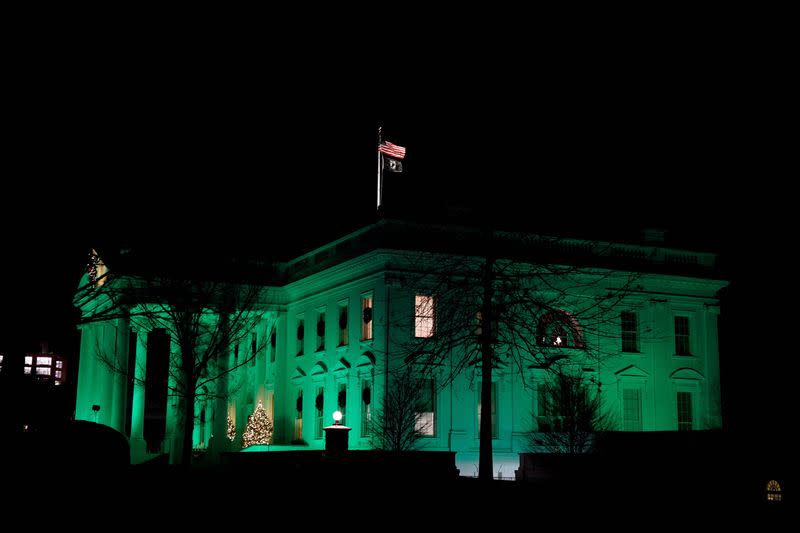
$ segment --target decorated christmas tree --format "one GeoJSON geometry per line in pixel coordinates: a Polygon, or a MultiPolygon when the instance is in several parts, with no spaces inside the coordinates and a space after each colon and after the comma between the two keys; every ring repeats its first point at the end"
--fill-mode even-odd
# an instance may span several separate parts
{"type": "Polygon", "coordinates": [[[269,444],[271,440],[273,428],[270,418],[263,406],[260,400],[255,410],[249,417],[247,425],[242,437],[242,446],[246,447],[259,444],[269,444]]]}
{"type": "Polygon", "coordinates": [[[227,436],[232,442],[235,438],[236,433],[235,426],[230,416],[230,414],[228,414],[227,419],[227,436]]]}

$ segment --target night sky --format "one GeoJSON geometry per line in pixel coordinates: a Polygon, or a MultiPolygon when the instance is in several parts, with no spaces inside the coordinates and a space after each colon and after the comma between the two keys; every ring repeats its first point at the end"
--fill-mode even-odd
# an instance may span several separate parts
{"type": "Polygon", "coordinates": [[[780,322],[796,295],[787,252],[794,243],[792,198],[785,183],[796,174],[795,149],[790,143],[790,91],[780,55],[745,46],[725,48],[706,42],[680,45],[587,47],[579,53],[571,47],[472,44],[468,50],[443,47],[416,53],[403,51],[402,66],[374,58],[328,55],[289,60],[276,48],[265,54],[171,48],[169,52],[131,44],[112,51],[84,42],[74,48],[35,44],[13,69],[0,213],[5,284],[0,351],[33,351],[42,338],[70,358],[78,353],[70,298],[91,246],[186,242],[222,253],[233,248],[248,254],[283,256],[312,248],[375,219],[376,127],[383,125],[386,139],[407,147],[406,173],[386,176],[386,205],[418,202],[436,209],[478,203],[499,214],[511,211],[534,227],[604,230],[611,236],[649,226],[666,227],[687,243],[721,251],[736,292],[726,312],[733,318],[723,343],[723,384],[738,410],[731,418],[743,428],[754,415],[769,411],[767,402],[745,406],[743,387],[756,396],[776,392],[779,404],[787,396],[780,375],[785,343],[765,354],[760,339],[781,334],[780,322]]]}

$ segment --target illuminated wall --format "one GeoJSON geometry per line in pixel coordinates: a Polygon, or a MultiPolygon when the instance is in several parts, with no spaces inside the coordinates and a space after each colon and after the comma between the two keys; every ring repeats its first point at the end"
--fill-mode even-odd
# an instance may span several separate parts
{"type": "MultiPolygon", "coordinates": [[[[232,449],[237,449],[249,416],[260,400],[273,418],[275,445],[300,445],[315,449],[325,446],[319,427],[331,424],[333,411],[343,410],[346,425],[351,427],[350,449],[369,448],[368,427],[364,420],[379,402],[386,385],[387,371],[402,363],[396,348],[413,335],[408,318],[413,317],[415,290],[398,282],[391,272],[400,253],[386,248],[351,254],[344,261],[336,261],[337,243],[287,263],[288,280],[274,289],[271,311],[253,333],[259,349],[255,361],[232,373],[225,381],[210,384],[211,392],[236,391],[225,400],[199,400],[195,408],[194,446],[206,448],[212,435],[224,435],[228,415],[237,427],[232,449]]],[[[720,422],[719,359],[717,335],[718,302],[715,295],[726,283],[695,277],[647,273],[602,337],[585,339],[587,343],[597,343],[607,355],[600,363],[583,366],[588,376],[598,385],[605,406],[615,417],[617,430],[643,431],[719,428],[720,422]]],[[[127,363],[129,357],[136,357],[137,374],[146,360],[146,334],[139,332],[135,354],[129,354],[128,324],[122,320],[82,327],[76,418],[99,422],[125,432],[126,402],[132,402],[130,428],[133,460],[147,458],[142,441],[143,389],[136,385],[130,398],[125,394],[126,382],[97,363],[96,352],[99,348],[127,363]]],[[[547,376],[540,370],[528,368],[521,373],[504,367],[495,371],[495,473],[511,477],[520,452],[529,451],[528,434],[543,422],[537,395],[547,376]]],[[[478,381],[477,376],[462,372],[448,388],[437,388],[433,404],[433,434],[425,438],[424,449],[458,451],[457,461],[463,475],[472,475],[478,452],[478,381]]],[[[174,434],[176,402],[169,402],[163,452],[176,452],[178,436],[174,434]]],[[[249,340],[239,350],[251,350],[249,340]]]]}

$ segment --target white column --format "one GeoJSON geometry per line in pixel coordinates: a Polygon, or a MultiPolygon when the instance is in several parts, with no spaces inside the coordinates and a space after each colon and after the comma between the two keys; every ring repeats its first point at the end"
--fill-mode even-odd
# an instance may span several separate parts
{"type": "Polygon", "coordinates": [[[146,377],[147,343],[148,332],[144,331],[137,332],[135,372],[132,413],[130,444],[131,448],[131,461],[135,463],[144,461],[146,454],[146,446],[143,435],[145,404],[145,390],[144,381],[146,377]]]}
{"type": "Polygon", "coordinates": [[[127,374],[128,365],[129,335],[129,323],[127,318],[121,318],[117,320],[115,346],[115,362],[116,370],[114,378],[112,397],[111,426],[121,433],[125,434],[125,425],[127,410],[127,386],[129,378],[127,374]]]}

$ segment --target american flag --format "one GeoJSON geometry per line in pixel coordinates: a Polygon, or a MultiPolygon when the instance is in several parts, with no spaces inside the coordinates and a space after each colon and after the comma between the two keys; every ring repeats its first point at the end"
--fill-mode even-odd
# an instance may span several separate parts
{"type": "Polygon", "coordinates": [[[379,146],[379,152],[383,153],[390,156],[401,160],[404,159],[406,152],[406,148],[404,147],[393,144],[387,141],[388,142],[382,142],[379,146]]]}

